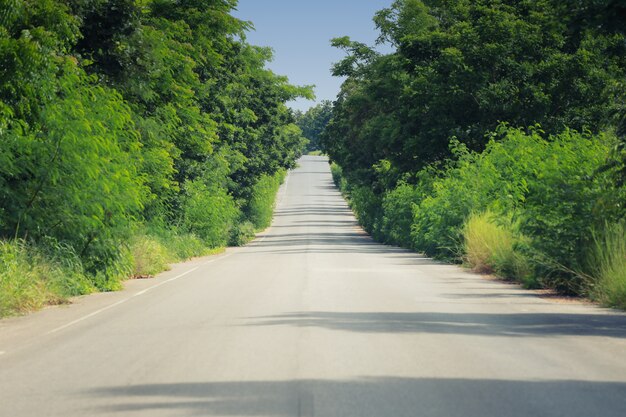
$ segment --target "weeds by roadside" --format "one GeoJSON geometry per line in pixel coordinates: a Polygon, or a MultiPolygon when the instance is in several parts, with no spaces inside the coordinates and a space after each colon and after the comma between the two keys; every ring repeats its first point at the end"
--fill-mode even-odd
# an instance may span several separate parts
{"type": "Polygon", "coordinates": [[[483,152],[472,152],[459,142],[452,143],[455,158],[442,165],[433,165],[389,187],[384,162],[377,164],[377,176],[373,186],[364,185],[335,163],[331,167],[334,181],[346,196],[362,226],[378,241],[400,245],[442,259],[465,263],[476,271],[493,273],[503,278],[517,281],[530,288],[549,288],[566,295],[587,296],[607,306],[626,308],[626,240],[623,203],[626,197],[626,187],[615,185],[610,169],[605,168],[616,138],[606,133],[594,136],[569,130],[547,137],[538,129],[527,131],[501,126],[483,152]]]}
{"type": "Polygon", "coordinates": [[[590,257],[590,268],[593,278],[591,284],[591,289],[590,294],[593,299],[605,305],[622,309],[626,309],[626,223],[622,221],[618,223],[607,224],[603,230],[598,233],[594,233],[594,242],[590,257]]]}
{"type": "MultiPolygon", "coordinates": [[[[168,227],[162,222],[153,221],[152,223],[137,225],[127,242],[119,248],[109,262],[92,272],[85,267],[80,257],[71,246],[62,244],[52,239],[47,239],[36,244],[20,240],[0,240],[0,318],[37,310],[47,305],[66,303],[70,297],[98,291],[108,291],[121,289],[123,280],[134,277],[150,277],[168,269],[170,264],[196,257],[219,253],[225,249],[223,245],[211,247],[212,240],[203,238],[187,230],[168,227]]],[[[244,245],[255,237],[255,231],[263,229],[271,224],[276,194],[287,172],[281,171],[273,176],[264,176],[253,188],[253,195],[244,215],[225,231],[229,244],[235,246],[244,245]]]]}

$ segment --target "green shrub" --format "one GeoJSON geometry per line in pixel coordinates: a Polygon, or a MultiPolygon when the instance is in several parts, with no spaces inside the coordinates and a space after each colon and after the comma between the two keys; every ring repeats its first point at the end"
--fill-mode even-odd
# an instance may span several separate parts
{"type": "Polygon", "coordinates": [[[182,199],[182,226],[185,231],[197,235],[211,248],[224,247],[228,242],[231,230],[236,220],[239,216],[239,212],[232,197],[221,187],[209,187],[199,180],[185,182],[184,195],[182,199]]]}
{"type": "Polygon", "coordinates": [[[240,222],[233,228],[231,238],[229,244],[233,246],[242,246],[254,239],[256,235],[255,232],[255,228],[253,223],[249,221],[244,220],[240,222]]]}
{"type": "Polygon", "coordinates": [[[192,233],[171,232],[168,238],[165,239],[161,238],[161,243],[167,248],[170,258],[170,262],[180,262],[195,257],[204,256],[215,252],[207,247],[201,239],[192,233]]]}
{"type": "Polygon", "coordinates": [[[343,175],[343,171],[341,167],[333,161],[330,165],[331,174],[333,179],[333,181],[342,193],[346,192],[348,187],[347,182],[343,175]]]}
{"type": "Polygon", "coordinates": [[[432,183],[426,186],[432,190],[415,208],[412,235],[416,249],[435,256],[454,257],[463,251],[462,229],[471,213],[489,211],[502,218],[513,217],[522,234],[529,237],[527,255],[532,257],[536,276],[541,278],[542,284],[568,293],[581,293],[584,283],[571,271],[580,269],[588,247],[591,228],[605,218],[614,219],[620,216],[620,200],[624,195],[613,188],[608,174],[600,171],[610,151],[610,138],[602,135],[591,136],[570,131],[545,139],[537,128],[528,134],[518,129],[501,128],[483,153],[471,153],[456,143],[454,151],[459,159],[435,176],[432,183]]]}
{"type": "Polygon", "coordinates": [[[370,187],[364,186],[355,186],[350,188],[349,195],[349,203],[354,212],[357,219],[362,226],[374,239],[381,240],[382,236],[381,230],[383,218],[382,198],[374,193],[370,187]]]}
{"type": "Polygon", "coordinates": [[[623,221],[618,223],[607,224],[601,233],[594,233],[593,245],[591,259],[591,272],[596,281],[592,283],[591,294],[592,298],[608,306],[626,309],[626,222],[623,221]]]}
{"type": "Polygon", "coordinates": [[[413,220],[413,207],[421,201],[421,194],[416,187],[405,183],[400,183],[397,187],[388,192],[383,198],[383,216],[382,233],[386,242],[408,248],[413,248],[413,243],[411,236],[411,227],[413,220]]]}
{"type": "Polygon", "coordinates": [[[84,261],[85,270],[95,274],[100,264],[115,263],[120,242],[128,237],[127,233],[135,215],[140,213],[146,192],[142,177],[138,172],[140,142],[132,120],[131,110],[117,92],[106,87],[93,84],[93,80],[72,64],[65,62],[63,76],[58,79],[58,92],[52,94],[53,99],[40,109],[37,120],[32,123],[14,123],[0,146],[0,153],[12,156],[9,162],[0,166],[0,204],[3,208],[0,233],[5,236],[15,236],[41,240],[50,236],[59,241],[70,244],[84,261]]]}
{"type": "Polygon", "coordinates": [[[136,234],[140,235],[145,235],[152,239],[156,239],[162,247],[166,248],[168,263],[183,261],[195,257],[209,254],[211,251],[203,241],[199,237],[192,233],[185,232],[178,228],[168,225],[164,220],[156,218],[152,220],[137,231],[136,234]]]}
{"type": "Polygon", "coordinates": [[[135,235],[130,242],[130,249],[133,260],[133,275],[137,277],[154,275],[162,271],[169,269],[169,264],[171,257],[167,248],[161,242],[158,238],[146,235],[135,235]]]}
{"type": "Polygon", "coordinates": [[[247,204],[245,211],[247,218],[254,226],[258,231],[266,228],[271,224],[277,192],[286,175],[285,171],[281,170],[272,176],[266,175],[262,175],[252,189],[252,194],[247,204]]]}
{"type": "Polygon", "coordinates": [[[464,257],[466,264],[478,272],[487,273],[495,272],[496,258],[505,259],[509,259],[513,257],[514,252],[513,248],[515,239],[511,230],[506,229],[498,225],[493,221],[491,212],[471,215],[466,222],[463,229],[464,247],[464,257]]]}
{"type": "Polygon", "coordinates": [[[478,155],[470,152],[460,144],[455,151],[459,159],[439,172],[430,169],[422,173],[422,177],[430,177],[426,184],[425,190],[421,193],[422,183],[418,183],[417,192],[425,195],[418,204],[413,207],[413,219],[411,229],[411,236],[414,248],[431,256],[456,259],[461,252],[462,240],[462,228],[468,216],[474,211],[481,211],[486,209],[488,188],[486,185],[492,176],[490,170],[477,166],[478,155]]]}
{"type": "Polygon", "coordinates": [[[532,237],[532,247],[538,257],[537,275],[541,276],[544,284],[567,293],[579,294],[584,291],[585,283],[578,275],[570,272],[582,269],[591,241],[592,229],[619,216],[619,193],[614,190],[607,174],[598,172],[607,159],[611,147],[607,137],[601,135],[593,137],[586,135],[567,131],[547,141],[538,142],[535,153],[538,157],[534,165],[526,174],[527,189],[522,210],[519,215],[521,232],[532,237]]]}
{"type": "Polygon", "coordinates": [[[0,295],[0,316],[6,316],[12,314],[29,311],[39,308],[48,302],[52,301],[52,294],[47,290],[45,281],[39,279],[35,279],[29,258],[24,247],[18,242],[9,242],[1,241],[0,246],[0,295]]]}
{"type": "Polygon", "coordinates": [[[31,254],[31,262],[34,268],[47,268],[48,272],[45,274],[48,286],[55,293],[63,297],[75,296],[89,293],[95,290],[94,286],[83,266],[83,262],[70,245],[61,243],[51,238],[46,238],[36,246],[32,245],[26,245],[24,249],[31,254]]]}
{"type": "Polygon", "coordinates": [[[150,276],[169,269],[169,264],[186,260],[194,257],[207,255],[213,252],[202,240],[192,233],[186,233],[168,226],[164,222],[154,221],[139,228],[129,242],[129,246],[133,261],[133,276],[150,276]]]}
{"type": "Polygon", "coordinates": [[[90,258],[91,263],[89,269],[87,269],[90,279],[99,291],[117,291],[122,289],[122,282],[132,276],[133,272],[133,261],[132,254],[127,246],[123,246],[112,251],[108,246],[100,252],[106,254],[100,258],[90,258]]]}

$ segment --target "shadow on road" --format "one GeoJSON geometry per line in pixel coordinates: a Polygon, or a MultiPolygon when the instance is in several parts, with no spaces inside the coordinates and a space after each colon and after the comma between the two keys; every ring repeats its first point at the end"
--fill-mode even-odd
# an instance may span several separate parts
{"type": "Polygon", "coordinates": [[[343,331],[369,333],[422,333],[500,336],[512,337],[574,335],[579,336],[601,336],[617,338],[626,338],[626,315],[596,314],[543,314],[532,313],[514,314],[440,313],[420,312],[398,313],[382,312],[366,313],[324,312],[296,312],[287,314],[253,318],[254,322],[248,326],[284,326],[315,327],[343,331]]]}
{"type": "Polygon", "coordinates": [[[180,416],[210,415],[229,416],[294,416],[355,417],[514,417],[547,416],[588,417],[592,416],[622,417],[626,406],[626,383],[573,381],[569,380],[527,381],[477,379],[451,379],[378,377],[349,380],[323,380],[319,379],[274,381],[217,382],[157,384],[112,387],[90,390],[86,394],[99,398],[109,398],[101,411],[123,415],[136,412],[168,413],[180,416]]]}

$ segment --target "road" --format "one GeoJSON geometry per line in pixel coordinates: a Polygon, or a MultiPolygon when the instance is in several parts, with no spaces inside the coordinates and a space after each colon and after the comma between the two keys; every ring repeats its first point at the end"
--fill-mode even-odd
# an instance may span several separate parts
{"type": "Polygon", "coordinates": [[[81,298],[72,306],[50,308],[30,316],[0,321],[0,417],[170,416],[481,417],[563,416],[572,417],[626,417],[626,315],[580,303],[559,303],[520,288],[481,277],[407,251],[374,243],[357,225],[352,214],[332,184],[327,162],[323,157],[304,157],[281,189],[273,226],[247,247],[228,249],[224,254],[180,264],[155,279],[130,281],[125,291],[81,298]]]}

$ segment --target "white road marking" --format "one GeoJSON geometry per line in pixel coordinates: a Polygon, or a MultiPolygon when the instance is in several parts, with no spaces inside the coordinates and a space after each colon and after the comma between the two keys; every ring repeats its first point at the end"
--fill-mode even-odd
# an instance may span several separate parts
{"type": "Polygon", "coordinates": [[[87,319],[97,315],[103,312],[122,304],[131,298],[127,298],[119,301],[115,303],[101,309],[93,312],[87,315],[73,321],[57,328],[50,331],[46,334],[52,334],[74,325],[87,319]]]}
{"type": "MultiPolygon", "coordinates": [[[[179,279],[199,269],[200,267],[225,258],[231,255],[232,253],[205,262],[187,271],[153,286],[138,292],[131,296],[115,303],[93,312],[50,331],[46,334],[52,334],[72,326],[122,304],[133,298],[146,294],[146,293],[166,284],[179,279]]],[[[0,352],[1,354],[5,352],[0,352]]]]}
{"type": "Polygon", "coordinates": [[[200,265],[206,265],[217,261],[228,257],[234,254],[233,253],[233,252],[226,254],[222,256],[206,261],[200,265]]]}
{"type": "Polygon", "coordinates": [[[7,353],[4,351],[0,351],[0,355],[3,355],[7,353]]]}
{"type": "Polygon", "coordinates": [[[201,267],[199,266],[196,267],[191,269],[185,272],[167,280],[148,288],[138,292],[134,294],[131,298],[135,297],[140,296],[161,286],[178,279],[195,271],[201,267]]]}

